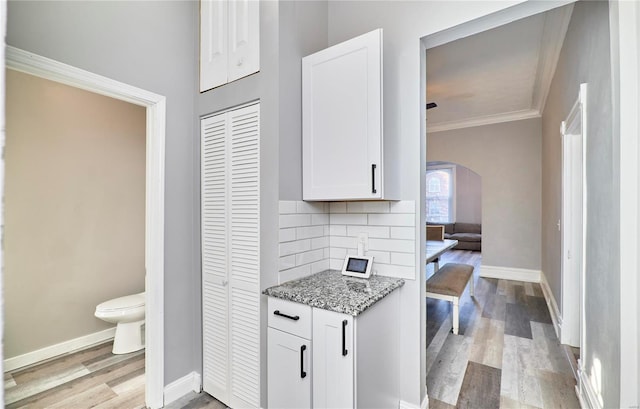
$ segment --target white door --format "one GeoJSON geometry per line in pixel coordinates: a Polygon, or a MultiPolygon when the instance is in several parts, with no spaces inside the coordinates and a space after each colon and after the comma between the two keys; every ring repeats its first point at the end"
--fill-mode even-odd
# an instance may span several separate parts
{"type": "Polygon", "coordinates": [[[376,30],[303,58],[302,66],[303,92],[303,199],[308,200],[374,199],[383,197],[382,174],[382,30],[376,30]]]}
{"type": "Polygon", "coordinates": [[[311,366],[312,346],[310,341],[273,328],[268,328],[268,374],[267,378],[268,386],[268,408],[273,409],[282,409],[286,408],[297,409],[311,408],[311,386],[312,382],[311,366]]]}
{"type": "Polygon", "coordinates": [[[314,342],[313,361],[313,408],[354,408],[354,358],[355,352],[353,348],[354,321],[352,316],[337,313],[321,309],[313,308],[312,337],[314,342]]]}
{"type": "Polygon", "coordinates": [[[229,9],[228,38],[229,42],[228,75],[228,82],[233,81],[259,71],[259,52],[260,48],[259,33],[259,0],[231,0],[228,5],[229,9]]]}
{"type": "Polygon", "coordinates": [[[260,296],[259,285],[260,241],[259,218],[259,105],[256,104],[201,120],[202,143],[201,182],[203,301],[203,389],[224,403],[234,408],[260,407],[260,296]]]}
{"type": "Polygon", "coordinates": [[[227,83],[227,68],[229,64],[228,41],[228,1],[214,0],[201,0],[200,5],[200,93],[210,89],[227,83]]]}
{"type": "MultiPolygon", "coordinates": [[[[581,331],[581,320],[584,268],[584,228],[586,224],[585,203],[585,162],[584,141],[585,119],[583,115],[584,102],[580,96],[566,120],[562,124],[561,128],[562,138],[562,216],[562,288],[561,311],[562,318],[561,335],[561,343],[577,347],[580,347],[581,331]]],[[[583,84],[586,97],[586,84],[583,84]]]]}

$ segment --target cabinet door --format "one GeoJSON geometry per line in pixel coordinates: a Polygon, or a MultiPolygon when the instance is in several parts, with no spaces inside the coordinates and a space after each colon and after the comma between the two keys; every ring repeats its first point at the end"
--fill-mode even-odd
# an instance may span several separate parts
{"type": "Polygon", "coordinates": [[[310,341],[273,328],[268,328],[268,409],[280,409],[285,408],[302,409],[311,407],[311,385],[312,381],[311,366],[312,346],[310,341]]]}
{"type": "Polygon", "coordinates": [[[354,363],[353,336],[354,332],[353,323],[353,317],[325,310],[314,308],[313,313],[313,323],[312,338],[314,342],[313,361],[313,408],[354,408],[354,363]]]}
{"type": "Polygon", "coordinates": [[[382,83],[382,30],[377,30],[331,47],[304,58],[302,63],[303,71],[303,200],[377,199],[382,198],[382,83]]]}
{"type": "Polygon", "coordinates": [[[201,0],[200,5],[200,91],[202,92],[227,83],[228,49],[228,0],[201,0]]]}
{"type": "Polygon", "coordinates": [[[259,0],[229,0],[229,27],[228,31],[229,43],[228,76],[228,81],[230,82],[259,71],[259,52],[260,48],[259,35],[259,0]]]}

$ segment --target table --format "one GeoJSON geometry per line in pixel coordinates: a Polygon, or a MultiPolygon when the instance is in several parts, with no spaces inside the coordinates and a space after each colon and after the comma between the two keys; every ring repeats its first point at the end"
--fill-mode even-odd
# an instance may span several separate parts
{"type": "Polygon", "coordinates": [[[434,271],[437,271],[438,267],[438,258],[444,253],[452,248],[458,244],[457,240],[446,239],[442,241],[426,241],[426,264],[433,262],[437,263],[434,271]]]}

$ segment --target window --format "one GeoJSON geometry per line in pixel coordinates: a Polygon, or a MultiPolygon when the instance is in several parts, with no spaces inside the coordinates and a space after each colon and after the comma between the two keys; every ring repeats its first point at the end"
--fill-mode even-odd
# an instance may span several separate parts
{"type": "Polygon", "coordinates": [[[427,168],[426,177],[427,190],[426,199],[427,222],[436,223],[451,223],[455,221],[455,166],[431,166],[427,168]]]}

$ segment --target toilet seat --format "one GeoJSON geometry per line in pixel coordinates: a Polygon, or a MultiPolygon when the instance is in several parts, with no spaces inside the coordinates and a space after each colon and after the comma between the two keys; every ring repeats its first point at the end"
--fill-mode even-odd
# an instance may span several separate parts
{"type": "Polygon", "coordinates": [[[117,298],[103,302],[96,307],[96,313],[104,313],[117,312],[123,310],[127,310],[136,308],[140,307],[144,307],[145,303],[145,298],[144,293],[139,293],[141,294],[136,294],[117,298]]]}

